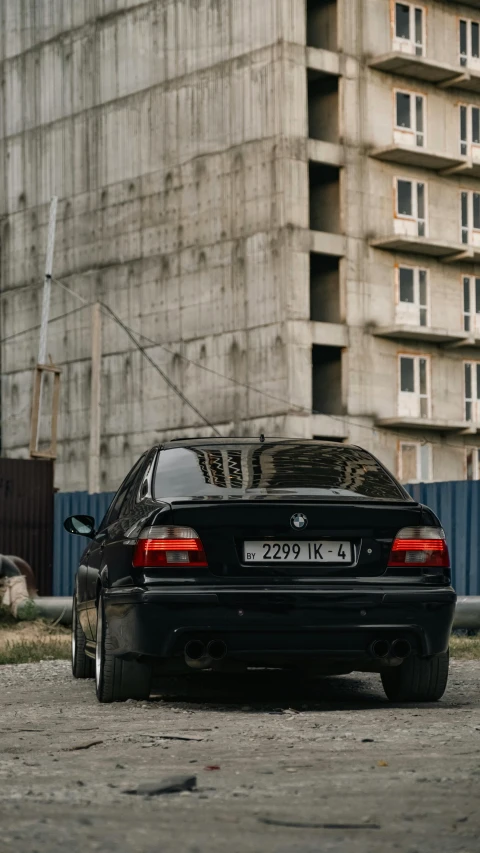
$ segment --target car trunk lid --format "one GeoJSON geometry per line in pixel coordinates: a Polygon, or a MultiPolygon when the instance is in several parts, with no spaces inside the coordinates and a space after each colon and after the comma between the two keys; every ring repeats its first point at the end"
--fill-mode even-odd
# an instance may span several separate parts
{"type": "Polygon", "coordinates": [[[386,572],[392,541],[400,528],[422,525],[422,506],[410,501],[391,503],[363,501],[287,500],[269,497],[268,499],[218,500],[184,501],[180,499],[171,501],[174,525],[194,527],[203,543],[209,566],[209,572],[219,578],[252,581],[270,578],[302,578],[320,579],[376,577],[386,572]],[[302,559],[275,559],[278,549],[270,553],[267,562],[247,560],[244,547],[246,542],[271,544],[300,543],[325,543],[319,551],[311,550],[315,561],[307,562],[302,559]],[[295,528],[295,518],[299,513],[306,518],[306,525],[301,529],[295,528]],[[348,558],[339,561],[337,550],[341,545],[348,558]],[[335,549],[329,548],[327,544],[336,542],[335,549]]]}

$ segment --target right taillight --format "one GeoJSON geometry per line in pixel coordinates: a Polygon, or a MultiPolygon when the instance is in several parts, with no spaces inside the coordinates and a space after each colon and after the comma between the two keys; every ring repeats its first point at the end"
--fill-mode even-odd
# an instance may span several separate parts
{"type": "Polygon", "coordinates": [[[401,529],[397,534],[392,546],[388,567],[425,567],[450,568],[450,560],[444,532],[441,528],[425,527],[413,527],[401,529]]]}

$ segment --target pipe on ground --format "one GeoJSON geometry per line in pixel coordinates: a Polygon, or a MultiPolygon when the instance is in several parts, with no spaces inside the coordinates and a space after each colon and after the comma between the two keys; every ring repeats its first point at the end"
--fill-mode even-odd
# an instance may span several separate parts
{"type": "Polygon", "coordinates": [[[454,629],[475,629],[480,630],[480,596],[459,596],[457,600],[453,626],[454,629]]]}
{"type": "Polygon", "coordinates": [[[72,608],[73,600],[71,596],[63,597],[35,597],[33,600],[38,610],[39,616],[53,622],[57,621],[61,624],[68,625],[72,624],[72,608]]]}

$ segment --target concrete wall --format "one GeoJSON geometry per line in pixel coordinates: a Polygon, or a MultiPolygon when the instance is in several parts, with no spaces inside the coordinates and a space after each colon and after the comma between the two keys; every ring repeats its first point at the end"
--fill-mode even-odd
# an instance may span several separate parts
{"type": "MultiPolygon", "coordinates": [[[[464,417],[464,360],[480,360],[480,350],[476,346],[456,349],[422,340],[389,340],[369,334],[376,327],[395,325],[398,296],[394,268],[400,264],[421,267],[429,271],[430,326],[463,332],[463,275],[480,275],[480,267],[470,264],[447,264],[426,255],[376,250],[369,246],[370,241],[394,232],[394,177],[412,178],[426,183],[428,196],[428,237],[448,243],[460,243],[460,190],[480,191],[480,180],[460,175],[443,177],[433,170],[378,161],[367,155],[375,149],[394,143],[394,89],[417,92],[426,95],[426,147],[439,154],[460,155],[459,118],[459,103],[480,105],[480,94],[441,89],[419,80],[368,69],[368,61],[392,50],[392,4],[387,0],[366,0],[358,2],[343,1],[338,3],[339,41],[343,45],[340,116],[340,135],[346,167],[342,171],[342,198],[347,246],[345,269],[346,320],[349,328],[346,398],[348,437],[375,452],[394,471],[398,471],[398,454],[401,441],[426,442],[432,445],[432,472],[434,480],[465,478],[465,446],[478,446],[478,438],[435,430],[394,427],[389,432],[374,428],[377,419],[396,417],[398,396],[398,357],[401,352],[430,357],[432,420],[462,421],[464,417]]],[[[425,3],[427,27],[426,58],[458,67],[458,16],[480,19],[479,11],[458,3],[432,2],[425,3]]]]}
{"type": "MultiPolygon", "coordinates": [[[[130,326],[163,346],[150,348],[150,356],[222,433],[281,432],[290,400],[310,407],[310,376],[300,383],[289,353],[288,319],[299,289],[308,297],[308,256],[303,257],[303,281],[291,242],[293,227],[308,228],[308,184],[305,145],[306,134],[305,23],[302,6],[289,0],[220,0],[177,0],[137,3],[20,3],[10,0],[2,5],[1,73],[4,80],[0,135],[2,336],[38,324],[49,198],[55,193],[59,198],[54,274],[87,303],[101,298],[130,326]]],[[[101,486],[112,489],[145,446],[166,435],[205,432],[204,423],[166,384],[110,318],[103,317],[101,486]]],[[[50,324],[48,353],[63,369],[56,484],[69,490],[86,487],[90,405],[90,309],[50,324]]],[[[3,450],[9,455],[27,455],[32,368],[36,360],[37,331],[4,344],[2,355],[3,450]]],[[[52,294],[51,317],[59,316],[81,304],[55,284],[52,294]]]]}
{"type": "MultiPolygon", "coordinates": [[[[213,0],[36,0],[4,0],[0,10],[0,245],[2,338],[39,323],[49,198],[59,195],[55,273],[77,296],[53,285],[51,316],[55,318],[100,298],[142,338],[152,359],[222,433],[341,437],[365,446],[397,472],[401,441],[431,443],[433,479],[465,477],[465,448],[479,443],[476,436],[409,427],[379,428],[377,419],[396,417],[398,406],[398,356],[402,351],[430,357],[433,420],[463,421],[463,361],[480,359],[479,347],[455,349],[423,339],[394,340],[372,334],[397,322],[396,268],[402,263],[428,269],[430,325],[457,334],[463,327],[463,275],[480,274],[473,264],[447,264],[425,255],[379,250],[369,244],[394,231],[394,181],[397,176],[423,181],[428,185],[428,235],[439,242],[460,243],[460,190],[480,190],[480,180],[464,175],[442,176],[432,169],[380,161],[369,155],[394,141],[394,90],[418,92],[426,97],[426,149],[459,157],[459,103],[480,105],[480,95],[371,69],[369,61],[392,50],[392,0],[213,0]],[[324,155],[309,169],[309,136],[327,144],[324,155]],[[312,361],[312,343],[329,350],[319,355],[321,370],[312,361]],[[321,409],[312,415],[312,392],[321,409]]],[[[210,429],[170,388],[111,318],[103,317],[101,488],[112,489],[145,446],[163,437],[208,434],[210,429]]],[[[48,352],[63,369],[56,484],[69,490],[87,487],[91,363],[90,308],[50,323],[48,352]]],[[[14,457],[27,455],[32,374],[38,347],[38,330],[2,343],[2,412],[3,452],[14,457]]],[[[458,18],[480,16],[470,5],[428,0],[426,8],[426,58],[458,67],[458,18]]]]}

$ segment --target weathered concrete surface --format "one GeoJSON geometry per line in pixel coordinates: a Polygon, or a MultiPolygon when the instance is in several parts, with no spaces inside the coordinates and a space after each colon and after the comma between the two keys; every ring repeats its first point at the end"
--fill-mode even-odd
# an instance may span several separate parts
{"type": "MultiPolygon", "coordinates": [[[[478,179],[471,171],[440,176],[435,158],[459,159],[459,102],[470,108],[468,154],[472,156],[471,110],[480,104],[479,92],[440,88],[428,81],[375,70],[368,63],[392,50],[392,3],[384,0],[180,0],[4,0],[0,4],[0,264],[2,363],[2,452],[10,456],[27,456],[33,368],[37,355],[38,331],[22,334],[38,324],[50,195],[59,195],[54,271],[81,299],[106,301],[132,329],[149,337],[150,356],[223,434],[259,434],[347,438],[372,450],[404,479],[463,479],[466,474],[466,449],[479,439],[442,430],[465,419],[464,360],[478,360],[478,340],[467,349],[444,347],[428,330],[443,331],[451,343],[464,332],[464,276],[470,276],[472,292],[479,265],[447,263],[410,246],[398,252],[375,249],[370,243],[415,224],[395,215],[395,182],[397,178],[423,182],[426,194],[426,235],[440,245],[460,244],[460,191],[478,192],[478,179]],[[374,429],[377,422],[399,416],[399,353],[429,358],[429,428],[374,429]],[[398,143],[394,109],[396,90],[424,96],[424,149],[435,157],[419,161],[413,133],[398,163],[369,155],[398,143]],[[428,273],[427,333],[413,311],[406,330],[386,339],[370,332],[404,325],[405,303],[399,303],[398,265],[414,267],[428,273]],[[413,443],[417,466],[400,465],[401,441],[413,443]],[[431,471],[420,470],[421,442],[427,443],[431,471]],[[315,371],[314,342],[326,363],[315,371]]],[[[211,434],[207,426],[171,390],[111,318],[103,318],[103,338],[100,489],[113,490],[141,452],[152,442],[173,436],[211,434]]],[[[63,316],[83,303],[54,285],[48,353],[63,368],[56,478],[60,489],[84,489],[87,484],[90,406],[91,350],[89,309],[63,316]]],[[[424,2],[425,58],[458,70],[458,14],[473,15],[450,2],[424,2]]]]}
{"type": "Polygon", "coordinates": [[[259,674],[183,694],[178,684],[159,700],[104,706],[97,705],[92,682],[73,682],[66,662],[0,668],[0,810],[1,820],[0,851],[48,853],[89,851],[222,853],[226,850],[265,853],[311,853],[317,850],[354,853],[462,853],[474,853],[479,849],[480,825],[478,798],[480,791],[480,662],[454,662],[448,693],[441,703],[421,707],[388,705],[380,690],[377,675],[331,679],[310,690],[259,674]],[[134,796],[123,792],[166,777],[197,774],[197,792],[148,797],[134,796]],[[162,739],[163,734],[186,740],[162,739]]]}
{"type": "MultiPolygon", "coordinates": [[[[150,347],[150,356],[224,434],[292,434],[286,419],[292,402],[311,410],[310,373],[296,367],[288,320],[300,317],[307,329],[303,344],[308,352],[308,250],[301,253],[302,281],[298,276],[292,228],[308,231],[308,191],[305,47],[305,9],[290,0],[129,0],[90,0],[69,15],[63,2],[30,4],[7,0],[0,5],[0,190],[0,272],[2,296],[1,338],[38,324],[50,195],[59,196],[54,272],[81,300],[104,300],[131,327],[160,345],[150,347]]],[[[158,439],[181,434],[211,434],[211,430],[176,396],[111,318],[103,317],[103,338],[100,483],[103,491],[115,487],[143,450],[158,439]]],[[[63,490],[87,486],[91,361],[90,311],[86,309],[50,324],[48,353],[63,368],[56,480],[63,490]]],[[[35,332],[5,341],[2,350],[2,450],[9,456],[27,455],[32,372],[39,336],[35,332]]],[[[59,317],[83,304],[55,284],[52,293],[51,318],[59,317]]],[[[49,426],[45,416],[40,426],[43,436],[49,426]]]]}

